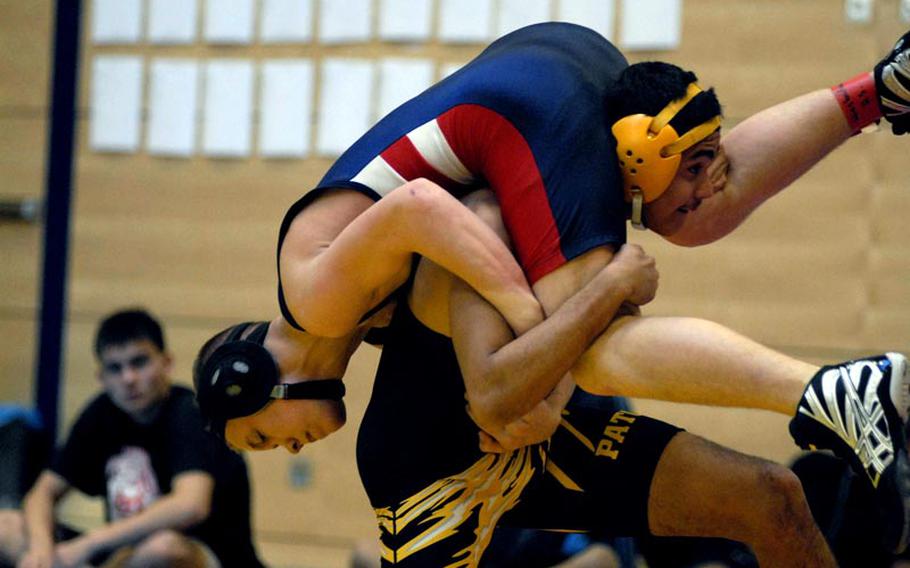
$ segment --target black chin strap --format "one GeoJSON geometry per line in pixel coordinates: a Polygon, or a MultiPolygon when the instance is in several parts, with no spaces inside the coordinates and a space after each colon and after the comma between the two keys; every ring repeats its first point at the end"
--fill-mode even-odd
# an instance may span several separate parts
{"type": "Polygon", "coordinates": [[[274,386],[269,397],[275,399],[312,399],[341,400],[346,392],[345,386],[341,379],[335,378],[321,379],[288,384],[283,383],[274,386]]]}
{"type": "MultiPolygon", "coordinates": [[[[269,399],[314,399],[341,400],[344,396],[346,391],[343,382],[338,378],[312,380],[289,384],[277,384],[272,388],[269,399]]],[[[246,340],[262,346],[269,327],[268,322],[262,322],[249,335],[246,340]]]]}
{"type": "MultiPolygon", "coordinates": [[[[260,322],[249,335],[246,340],[260,345],[264,345],[264,340],[269,328],[269,322],[260,322]]],[[[239,339],[240,335],[239,333],[236,339],[239,339]]],[[[243,330],[241,330],[242,335],[243,330]]]]}

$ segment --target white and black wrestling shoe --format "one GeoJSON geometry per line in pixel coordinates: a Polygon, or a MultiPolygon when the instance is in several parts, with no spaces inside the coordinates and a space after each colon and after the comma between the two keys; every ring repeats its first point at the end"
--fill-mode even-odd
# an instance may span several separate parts
{"type": "Polygon", "coordinates": [[[905,356],[895,353],[887,354],[824,367],[811,379],[789,426],[791,434],[798,445],[805,449],[828,449],[849,462],[855,471],[870,482],[874,490],[881,519],[883,544],[898,554],[907,547],[910,530],[910,465],[907,454],[906,428],[910,405],[910,380],[905,356]]]}

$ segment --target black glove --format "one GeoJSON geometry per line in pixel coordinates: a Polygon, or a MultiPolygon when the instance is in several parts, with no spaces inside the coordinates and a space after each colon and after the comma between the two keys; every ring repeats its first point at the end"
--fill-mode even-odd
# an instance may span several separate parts
{"type": "Polygon", "coordinates": [[[874,76],[880,108],[885,119],[891,123],[893,134],[900,135],[910,132],[910,31],[900,38],[891,53],[874,67],[874,76]]]}

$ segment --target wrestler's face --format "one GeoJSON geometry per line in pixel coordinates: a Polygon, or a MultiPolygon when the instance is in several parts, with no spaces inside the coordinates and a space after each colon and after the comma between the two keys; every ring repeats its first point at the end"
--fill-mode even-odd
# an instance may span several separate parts
{"type": "Polygon", "coordinates": [[[712,168],[713,175],[709,175],[709,167],[714,163],[720,152],[720,133],[716,132],[683,153],[679,169],[669,188],[657,199],[644,206],[644,219],[648,228],[664,236],[670,236],[679,231],[691,213],[697,210],[705,199],[710,198],[723,187],[725,177],[715,172],[717,168],[712,168]]]}
{"type": "Polygon", "coordinates": [[[141,423],[151,419],[160,402],[166,397],[169,390],[172,361],[168,353],[163,352],[149,339],[141,339],[106,346],[101,350],[98,374],[106,392],[115,406],[141,423]]]}
{"type": "Polygon", "coordinates": [[[283,446],[289,453],[296,454],[306,444],[319,440],[338,430],[345,423],[346,417],[345,407],[343,401],[321,400],[274,400],[254,415],[228,420],[225,429],[225,439],[231,447],[240,450],[268,450],[283,446]]]}

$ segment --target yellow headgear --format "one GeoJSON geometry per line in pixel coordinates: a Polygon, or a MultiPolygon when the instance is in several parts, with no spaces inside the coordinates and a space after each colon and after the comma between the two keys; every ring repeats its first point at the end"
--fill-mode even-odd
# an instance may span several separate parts
{"type": "Polygon", "coordinates": [[[616,148],[623,179],[626,200],[633,203],[632,222],[636,228],[644,228],[641,219],[642,205],[656,199],[666,191],[675,176],[681,161],[681,153],[710,135],[720,126],[721,118],[717,115],[680,136],[669,123],[701,90],[695,83],[689,83],[684,97],[671,102],[654,117],[638,114],[623,117],[612,126],[612,132],[617,141],[616,148]]]}

